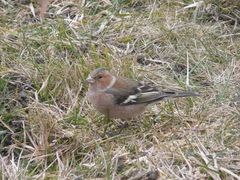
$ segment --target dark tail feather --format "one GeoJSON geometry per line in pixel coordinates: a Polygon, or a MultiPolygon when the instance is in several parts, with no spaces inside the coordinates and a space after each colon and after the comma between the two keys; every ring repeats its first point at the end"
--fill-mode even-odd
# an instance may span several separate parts
{"type": "Polygon", "coordinates": [[[164,96],[173,98],[182,97],[188,97],[195,96],[199,96],[201,95],[191,92],[177,92],[167,91],[163,91],[163,95],[166,95],[164,96]]]}
{"type": "Polygon", "coordinates": [[[191,92],[180,92],[168,91],[164,91],[160,93],[159,93],[158,97],[156,96],[155,98],[148,102],[149,103],[151,103],[162,100],[166,98],[173,98],[188,97],[192,97],[199,96],[201,95],[191,92]]]}

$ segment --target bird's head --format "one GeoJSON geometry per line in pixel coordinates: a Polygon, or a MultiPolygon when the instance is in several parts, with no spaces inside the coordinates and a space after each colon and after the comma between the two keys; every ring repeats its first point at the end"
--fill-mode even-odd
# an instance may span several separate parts
{"type": "Polygon", "coordinates": [[[94,90],[99,90],[103,91],[108,89],[108,88],[112,87],[116,80],[115,76],[114,76],[108,71],[104,68],[98,68],[94,70],[89,74],[87,79],[86,79],[90,86],[90,87],[96,89],[94,90]]]}

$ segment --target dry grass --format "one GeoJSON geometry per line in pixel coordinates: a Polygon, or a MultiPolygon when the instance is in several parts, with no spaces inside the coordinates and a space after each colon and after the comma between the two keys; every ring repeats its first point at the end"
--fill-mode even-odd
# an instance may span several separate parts
{"type": "MultiPolygon", "coordinates": [[[[41,23],[38,18],[38,3],[25,1],[9,1],[1,0],[0,5],[0,59],[0,163],[1,179],[92,179],[97,178],[110,179],[240,179],[240,44],[239,5],[237,1],[226,7],[226,1],[199,1],[195,3],[191,1],[143,1],[139,0],[111,1],[104,0],[74,1],[50,1],[46,17],[41,23]],[[162,88],[193,90],[200,93],[201,97],[165,101],[150,107],[144,115],[120,134],[113,136],[104,133],[105,125],[101,116],[87,102],[85,96],[87,85],[84,81],[89,71],[99,66],[107,67],[117,74],[151,82],[162,88]]],[[[109,130],[114,132],[118,126],[116,121],[109,130]]]]}

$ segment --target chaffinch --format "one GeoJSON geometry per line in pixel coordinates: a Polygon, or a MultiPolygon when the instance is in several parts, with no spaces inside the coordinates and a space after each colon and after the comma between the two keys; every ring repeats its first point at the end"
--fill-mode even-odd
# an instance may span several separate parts
{"type": "Polygon", "coordinates": [[[147,105],[152,103],[163,99],[169,97],[173,98],[180,97],[197,96],[197,94],[190,92],[160,91],[155,87],[151,86],[143,84],[145,83],[135,81],[127,78],[114,76],[110,72],[103,68],[97,68],[89,74],[88,78],[86,79],[89,84],[89,88],[87,93],[87,97],[90,103],[101,113],[105,115],[110,118],[130,119],[139,115],[146,109],[147,105]]]}

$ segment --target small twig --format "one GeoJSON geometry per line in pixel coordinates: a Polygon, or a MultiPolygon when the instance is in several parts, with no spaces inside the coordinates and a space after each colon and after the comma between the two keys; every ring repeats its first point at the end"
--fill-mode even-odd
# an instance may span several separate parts
{"type": "Polygon", "coordinates": [[[187,69],[186,82],[186,86],[189,87],[189,61],[188,50],[187,53],[187,69]]]}
{"type": "Polygon", "coordinates": [[[223,171],[228,174],[232,175],[234,177],[238,180],[240,180],[240,176],[239,176],[231,171],[223,167],[220,167],[219,170],[223,171]]]}
{"type": "Polygon", "coordinates": [[[7,124],[2,121],[1,116],[0,117],[0,123],[1,123],[10,131],[12,132],[10,133],[14,133],[14,132],[7,124]]]}

